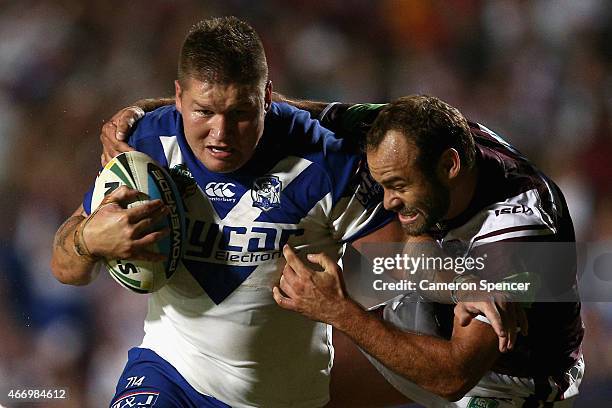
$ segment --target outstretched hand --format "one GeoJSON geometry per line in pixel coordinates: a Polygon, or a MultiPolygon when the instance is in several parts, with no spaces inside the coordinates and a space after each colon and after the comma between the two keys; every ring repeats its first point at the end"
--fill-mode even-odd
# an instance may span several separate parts
{"type": "Polygon", "coordinates": [[[467,326],[476,316],[483,315],[488,319],[499,339],[499,351],[503,353],[510,351],[515,345],[519,330],[525,337],[528,333],[528,320],[524,309],[521,303],[517,302],[513,302],[510,296],[506,294],[497,292],[492,294],[486,300],[463,301],[459,302],[455,308],[454,313],[462,327],[467,326]]]}
{"type": "Polygon", "coordinates": [[[134,106],[129,106],[115,113],[111,119],[103,125],[100,135],[100,140],[103,146],[103,151],[101,155],[101,165],[104,167],[112,158],[121,153],[135,150],[127,144],[127,136],[135,122],[143,117],[146,113],[140,107],[134,106]]]}
{"type": "Polygon", "coordinates": [[[311,263],[320,265],[323,271],[316,271],[306,265],[289,245],[285,245],[283,253],[287,262],[280,279],[279,286],[273,287],[273,295],[276,302],[283,308],[295,311],[313,320],[333,324],[343,317],[344,307],[350,300],[346,295],[339,265],[328,256],[322,253],[316,254],[308,254],[307,258],[311,263]]]}
{"type": "MultiPolygon", "coordinates": [[[[283,270],[279,284],[273,288],[273,296],[278,305],[286,309],[295,311],[311,319],[334,325],[347,316],[348,304],[352,302],[346,294],[342,277],[342,271],[338,264],[325,254],[308,254],[307,258],[311,263],[320,265],[323,270],[319,272],[306,265],[289,245],[282,249],[287,262],[283,270]]],[[[519,329],[524,336],[528,334],[528,324],[525,311],[519,302],[512,302],[511,296],[501,293],[494,293],[485,300],[465,301],[459,302],[455,308],[455,314],[458,318],[461,325],[466,326],[479,314],[483,315],[489,320],[499,339],[499,352],[507,352],[514,347],[519,329]]]]}

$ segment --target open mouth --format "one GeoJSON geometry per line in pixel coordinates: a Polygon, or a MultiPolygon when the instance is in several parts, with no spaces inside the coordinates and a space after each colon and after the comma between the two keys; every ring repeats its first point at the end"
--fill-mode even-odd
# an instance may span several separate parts
{"type": "Polygon", "coordinates": [[[212,156],[218,159],[222,159],[229,158],[233,153],[234,151],[235,150],[227,146],[207,146],[207,149],[212,156]]]}
{"type": "Polygon", "coordinates": [[[415,222],[419,215],[419,213],[416,209],[411,211],[404,211],[398,212],[398,218],[401,224],[410,224],[414,222],[415,222]]]}

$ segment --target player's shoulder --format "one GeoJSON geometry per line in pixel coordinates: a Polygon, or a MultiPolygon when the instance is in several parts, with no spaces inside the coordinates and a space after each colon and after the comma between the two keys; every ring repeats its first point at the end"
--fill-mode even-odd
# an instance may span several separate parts
{"type": "Polygon", "coordinates": [[[270,113],[271,113],[276,116],[280,117],[285,116],[289,116],[295,112],[300,110],[297,108],[287,103],[283,102],[273,102],[270,106],[270,113]]]}
{"type": "Polygon", "coordinates": [[[136,143],[143,140],[143,139],[154,138],[164,135],[175,135],[178,126],[180,122],[180,115],[175,106],[176,105],[166,105],[146,113],[144,117],[139,120],[135,125],[133,134],[130,139],[131,142],[136,143]]]}
{"type": "Polygon", "coordinates": [[[266,117],[265,132],[270,135],[274,135],[275,140],[287,147],[295,147],[294,150],[305,149],[310,145],[314,149],[318,146],[327,148],[335,151],[341,148],[339,141],[331,131],[323,127],[316,118],[312,118],[309,112],[295,107],[283,102],[273,102],[266,117]]]}
{"type": "Polygon", "coordinates": [[[337,138],[333,132],[321,126],[319,122],[311,117],[310,113],[285,103],[273,103],[266,117],[265,130],[264,135],[274,141],[274,151],[269,154],[285,157],[293,157],[309,163],[307,171],[321,179],[328,180],[330,188],[335,192],[333,197],[339,197],[358,170],[364,159],[364,155],[354,149],[346,147],[342,139],[337,138]]]}
{"type": "Polygon", "coordinates": [[[478,182],[474,196],[460,221],[454,223],[467,239],[481,244],[485,243],[510,240],[555,240],[565,234],[564,226],[569,217],[564,199],[558,187],[515,149],[495,134],[487,134],[484,143],[477,139],[476,161],[478,168],[478,182]]]}
{"type": "Polygon", "coordinates": [[[353,144],[339,137],[332,131],[322,126],[317,118],[312,118],[309,112],[297,108],[286,103],[273,103],[266,119],[266,132],[272,136],[287,154],[304,157],[323,163],[328,160],[333,160],[339,157],[359,156],[363,153],[353,144]]]}

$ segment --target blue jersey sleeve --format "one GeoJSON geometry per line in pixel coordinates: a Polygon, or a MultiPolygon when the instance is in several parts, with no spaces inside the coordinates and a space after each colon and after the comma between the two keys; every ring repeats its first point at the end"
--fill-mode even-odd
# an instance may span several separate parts
{"type": "Polygon", "coordinates": [[[147,113],[141,120],[137,122],[133,133],[129,140],[129,144],[137,150],[148,155],[165,167],[169,166],[168,165],[162,144],[162,138],[165,136],[176,136],[177,128],[180,123],[180,116],[174,105],[167,105],[147,113]]]}

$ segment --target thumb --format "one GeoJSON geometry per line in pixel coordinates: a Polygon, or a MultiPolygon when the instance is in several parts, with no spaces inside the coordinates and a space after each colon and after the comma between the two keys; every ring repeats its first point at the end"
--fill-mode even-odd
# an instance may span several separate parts
{"type": "Polygon", "coordinates": [[[460,326],[464,327],[468,326],[471,321],[473,317],[473,315],[460,303],[455,306],[455,308],[454,313],[457,318],[459,322],[460,326]]]}
{"type": "Polygon", "coordinates": [[[146,114],[140,107],[134,106],[130,106],[119,113],[119,117],[117,121],[116,134],[116,140],[123,141],[127,140],[127,134],[133,126],[135,122],[142,118],[146,114]]]}
{"type": "Polygon", "coordinates": [[[331,273],[337,275],[339,267],[337,263],[334,261],[327,255],[323,253],[316,254],[308,254],[307,259],[311,262],[317,264],[321,266],[325,272],[331,273]]]}
{"type": "Polygon", "coordinates": [[[118,204],[125,209],[130,204],[138,200],[147,200],[149,196],[135,189],[123,185],[118,188],[105,197],[102,201],[100,205],[112,203],[118,204]]]}

